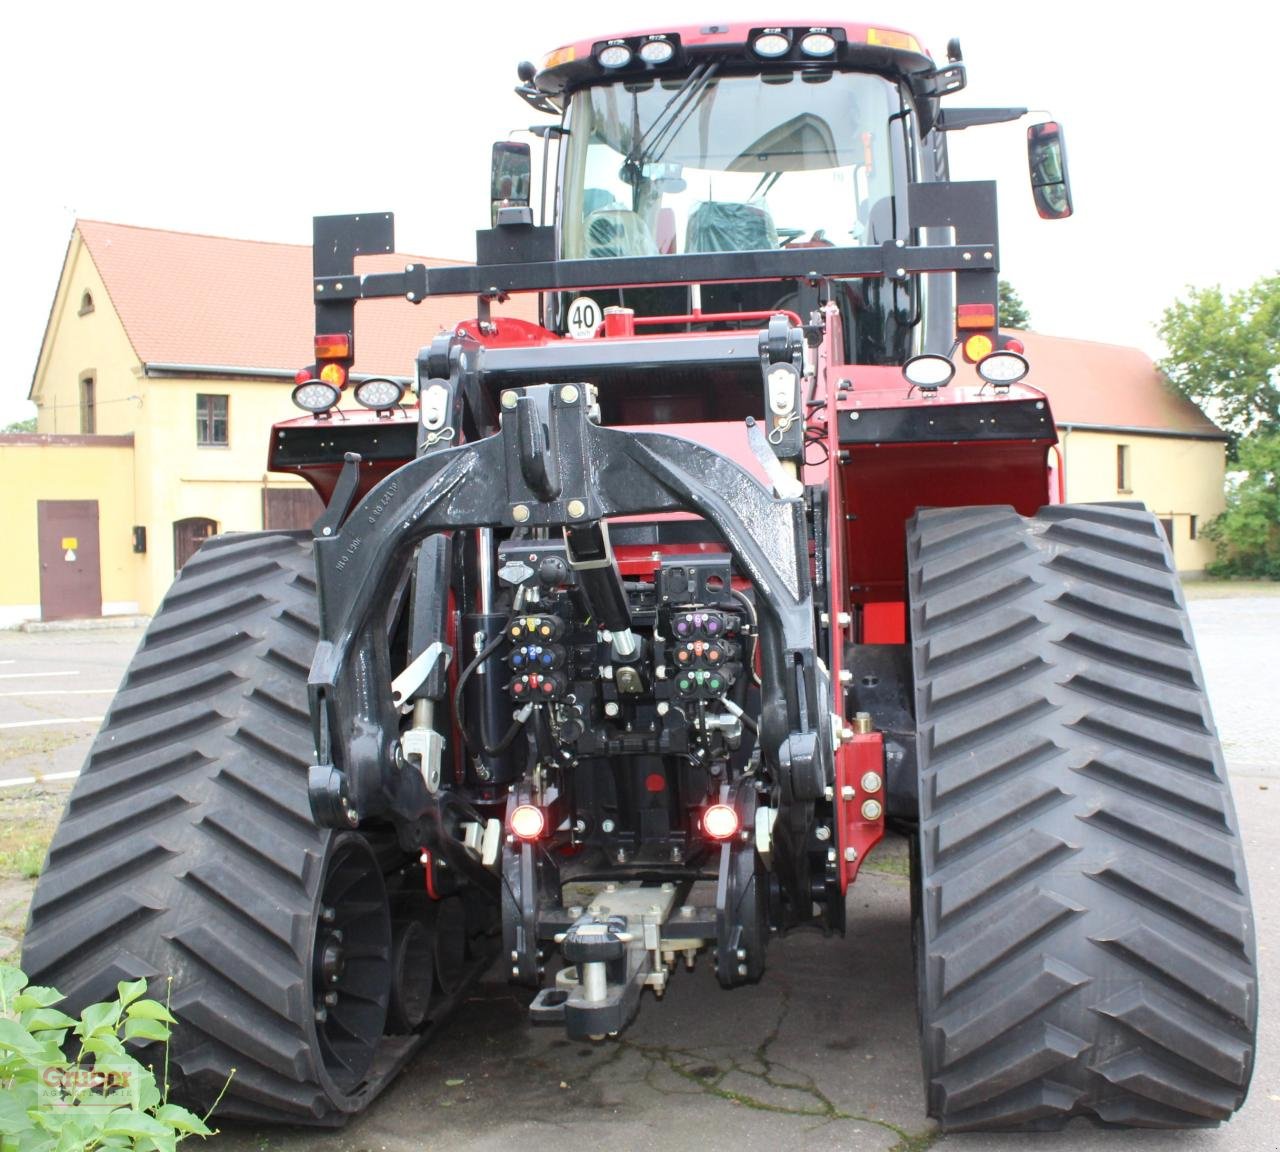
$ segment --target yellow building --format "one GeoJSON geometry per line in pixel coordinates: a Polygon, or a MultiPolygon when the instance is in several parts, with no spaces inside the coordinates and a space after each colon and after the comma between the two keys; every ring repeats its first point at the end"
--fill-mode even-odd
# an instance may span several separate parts
{"type": "MultiPolygon", "coordinates": [[[[271,424],[298,414],[289,400],[295,371],[312,357],[311,248],[213,237],[80,220],[73,231],[29,395],[39,409],[36,435],[0,436],[0,471],[7,488],[0,524],[12,551],[0,595],[0,626],[27,620],[152,612],[198,541],[215,532],[308,526],[320,505],[303,481],[264,470],[271,424]]],[[[1025,334],[1033,384],[1048,393],[1061,432],[1068,501],[1142,499],[1165,520],[1180,568],[1199,571],[1213,554],[1198,529],[1223,508],[1224,436],[1194,406],[1168,392],[1151,362],[1136,350],[1025,334]]],[[[356,371],[406,379],[421,346],[475,310],[473,299],[431,299],[414,308],[394,299],[361,305],[356,371]]],[[[399,270],[405,256],[362,259],[360,271],[399,270]]],[[[531,319],[533,297],[516,297],[504,311],[531,319]]],[[[457,263],[413,257],[431,265],[457,263]]]]}
{"type": "MultiPolygon", "coordinates": [[[[182,563],[205,536],[222,531],[308,526],[321,505],[301,479],[265,472],[270,426],[299,414],[289,399],[296,370],[312,361],[311,247],[210,237],[80,220],[73,231],[31,388],[38,412],[36,435],[0,436],[0,467],[9,489],[0,524],[17,549],[0,595],[0,623],[153,611],[182,563]]],[[[475,313],[473,299],[432,299],[415,308],[394,300],[363,305],[355,371],[409,379],[418,350],[459,319],[475,313]]],[[[439,266],[457,261],[391,255],[360,260],[360,271],[400,269],[407,258],[439,266]]],[[[528,316],[528,300],[505,311],[528,316]]]]}
{"type": "Polygon", "coordinates": [[[1201,534],[1204,526],[1223,511],[1227,436],[1194,404],[1169,388],[1151,359],[1137,349],[1019,332],[1032,368],[1027,382],[1047,393],[1060,438],[1058,449],[1065,469],[1065,502],[1140,501],[1159,517],[1172,546],[1177,567],[1183,574],[1199,574],[1216,556],[1214,545],[1201,534]]]}

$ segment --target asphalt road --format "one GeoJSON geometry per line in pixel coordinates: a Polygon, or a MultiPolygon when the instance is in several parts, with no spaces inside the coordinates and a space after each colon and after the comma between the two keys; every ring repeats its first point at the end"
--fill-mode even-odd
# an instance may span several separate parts
{"type": "MultiPolygon", "coordinates": [[[[1238,1117],[1222,1128],[1176,1133],[1102,1130],[1080,1123],[1061,1133],[1010,1137],[979,1135],[937,1137],[923,1111],[913,998],[907,881],[901,840],[878,849],[849,898],[849,933],[842,941],[799,932],[770,946],[767,977],[757,986],[725,993],[703,959],[693,973],[677,972],[662,1003],[647,993],[639,1018],[618,1042],[590,1046],[567,1041],[559,1031],[528,1028],[523,999],[496,976],[478,986],[471,1000],[364,1116],[337,1133],[231,1127],[212,1143],[224,1152],[408,1152],[419,1149],[561,1151],[567,1147],[661,1150],[695,1147],[750,1152],[780,1148],[917,1151],[929,1146],[953,1152],[1167,1150],[1194,1152],[1270,1152],[1280,1149],[1280,1045],[1267,991],[1278,987],[1280,893],[1280,727],[1272,665],[1280,645],[1280,597],[1192,601],[1191,612],[1241,816],[1257,921],[1264,997],[1258,1057],[1249,1099],[1238,1117]]],[[[87,748],[93,725],[77,718],[101,714],[137,640],[137,633],[0,634],[0,703],[0,805],[6,777],[73,770],[87,748]],[[36,695],[63,686],[85,694],[36,695]]]]}

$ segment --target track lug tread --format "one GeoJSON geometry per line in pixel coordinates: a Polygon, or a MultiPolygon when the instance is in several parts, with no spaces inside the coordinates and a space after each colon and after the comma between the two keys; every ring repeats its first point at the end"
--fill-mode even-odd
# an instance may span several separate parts
{"type": "Polygon", "coordinates": [[[1257,1008],[1254,936],[1238,827],[1181,592],[1161,527],[1148,512],[1128,506],[1049,507],[1027,521],[1004,509],[922,511],[909,526],[907,555],[920,773],[920,999],[929,1108],[946,1129],[1056,1129],[1075,1116],[1144,1126],[1193,1127],[1216,1123],[1241,1105],[1253,1069],[1257,1008]]]}

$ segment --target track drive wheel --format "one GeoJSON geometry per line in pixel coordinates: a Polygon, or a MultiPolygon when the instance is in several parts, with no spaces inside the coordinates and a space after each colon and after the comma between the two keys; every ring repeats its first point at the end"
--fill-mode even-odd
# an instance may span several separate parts
{"type": "Polygon", "coordinates": [[[1029,520],[1002,506],[920,512],[908,528],[909,607],[921,780],[916,937],[922,1041],[929,1112],[950,1130],[1055,1128],[1075,1114],[1125,1126],[1200,1127],[1227,1119],[1244,1101],[1254,1060],[1257,1002],[1254,932],[1239,831],[1178,578],[1158,520],[1131,505],[1049,506],[1029,520]]]}
{"type": "Polygon", "coordinates": [[[35,893],[22,959],[34,982],[58,986],[75,1007],[113,995],[116,981],[146,976],[161,1000],[172,975],[172,1009],[179,1020],[170,1046],[169,1069],[176,1097],[200,1109],[211,1104],[235,1068],[218,1117],[328,1124],[362,1108],[381,1085],[372,1071],[387,1022],[394,963],[385,869],[363,835],[318,829],[311,819],[305,786],[312,749],[306,685],[318,631],[310,538],[293,534],[253,533],[212,538],[185,566],[145,633],[72,793],[35,893]]]}

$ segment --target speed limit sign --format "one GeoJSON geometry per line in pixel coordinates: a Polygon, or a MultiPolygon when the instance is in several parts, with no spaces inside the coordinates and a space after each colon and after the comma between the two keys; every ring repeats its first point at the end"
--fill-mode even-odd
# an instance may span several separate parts
{"type": "Polygon", "coordinates": [[[596,331],[602,320],[601,307],[589,296],[579,296],[570,303],[567,316],[568,335],[576,339],[586,339],[594,337],[596,331]]]}

